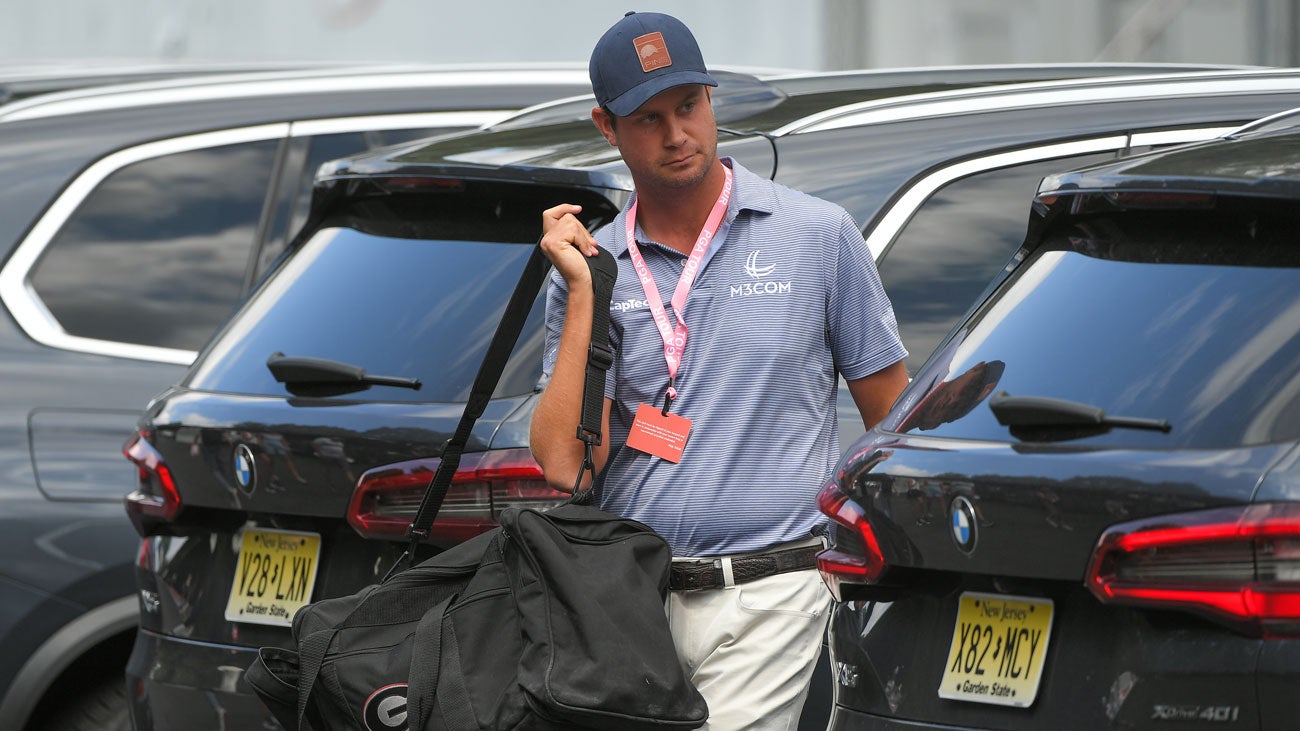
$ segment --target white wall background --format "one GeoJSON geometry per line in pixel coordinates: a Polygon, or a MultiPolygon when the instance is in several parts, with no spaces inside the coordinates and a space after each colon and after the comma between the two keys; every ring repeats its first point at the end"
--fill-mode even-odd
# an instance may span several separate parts
{"type": "Polygon", "coordinates": [[[821,3],[784,0],[662,0],[638,3],[615,3],[604,0],[567,0],[560,2],[509,0],[3,0],[0,4],[0,59],[48,60],[71,57],[248,60],[336,60],[423,61],[443,63],[502,62],[584,62],[602,32],[628,9],[657,10],[675,15],[692,27],[714,63],[815,68],[822,62],[818,43],[821,3]]]}
{"type": "Polygon", "coordinates": [[[136,60],[143,59],[250,61],[301,60],[427,62],[444,63],[539,62],[584,62],[597,37],[627,9],[654,10],[675,14],[695,30],[709,63],[774,68],[829,69],[973,63],[1115,60],[1289,65],[1293,63],[1298,0],[821,0],[551,0],[81,0],[0,0],[0,63],[86,59],[136,60]]]}

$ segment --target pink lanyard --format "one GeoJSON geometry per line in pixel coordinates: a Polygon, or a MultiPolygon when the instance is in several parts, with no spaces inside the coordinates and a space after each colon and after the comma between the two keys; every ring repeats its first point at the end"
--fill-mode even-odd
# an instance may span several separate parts
{"type": "Polygon", "coordinates": [[[664,412],[677,396],[675,380],[687,340],[687,329],[684,319],[684,309],[687,298],[705,254],[725,215],[732,191],[733,172],[724,166],[725,179],[723,188],[704,225],[688,258],[676,287],[671,304],[678,323],[672,327],[653,277],[636,245],[634,237],[637,205],[634,201],[626,216],[627,247],[658,329],[664,342],[664,352],[670,378],[664,412]]]}

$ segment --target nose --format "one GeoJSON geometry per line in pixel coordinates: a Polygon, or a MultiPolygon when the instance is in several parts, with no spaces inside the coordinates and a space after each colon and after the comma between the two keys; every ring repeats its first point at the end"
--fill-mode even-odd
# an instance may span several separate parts
{"type": "Polygon", "coordinates": [[[666,147],[679,147],[685,144],[687,140],[687,136],[683,125],[676,120],[670,117],[665,125],[664,134],[664,143],[666,147]]]}

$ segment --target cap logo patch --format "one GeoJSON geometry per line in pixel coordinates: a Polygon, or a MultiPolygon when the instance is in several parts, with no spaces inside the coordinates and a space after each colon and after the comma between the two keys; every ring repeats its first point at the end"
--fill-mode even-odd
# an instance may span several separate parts
{"type": "Polygon", "coordinates": [[[653,32],[638,37],[633,40],[643,71],[647,73],[663,67],[670,66],[672,62],[661,32],[653,32]]]}

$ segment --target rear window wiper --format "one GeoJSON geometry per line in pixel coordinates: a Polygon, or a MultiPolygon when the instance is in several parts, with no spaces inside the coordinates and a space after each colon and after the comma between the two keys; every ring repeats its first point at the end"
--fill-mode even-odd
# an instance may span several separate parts
{"type": "Polygon", "coordinates": [[[1005,391],[1000,391],[989,398],[989,406],[1000,424],[1009,428],[1014,437],[1039,441],[1059,441],[1103,434],[1114,428],[1149,430],[1169,433],[1172,427],[1166,420],[1138,417],[1110,416],[1100,407],[1056,398],[1032,396],[1012,396],[1005,391]]]}
{"type": "Polygon", "coordinates": [[[419,379],[368,374],[363,367],[322,358],[287,356],[279,351],[268,357],[267,366],[277,382],[284,383],[288,391],[300,395],[335,395],[363,390],[373,386],[388,386],[418,390],[422,385],[419,379]]]}

